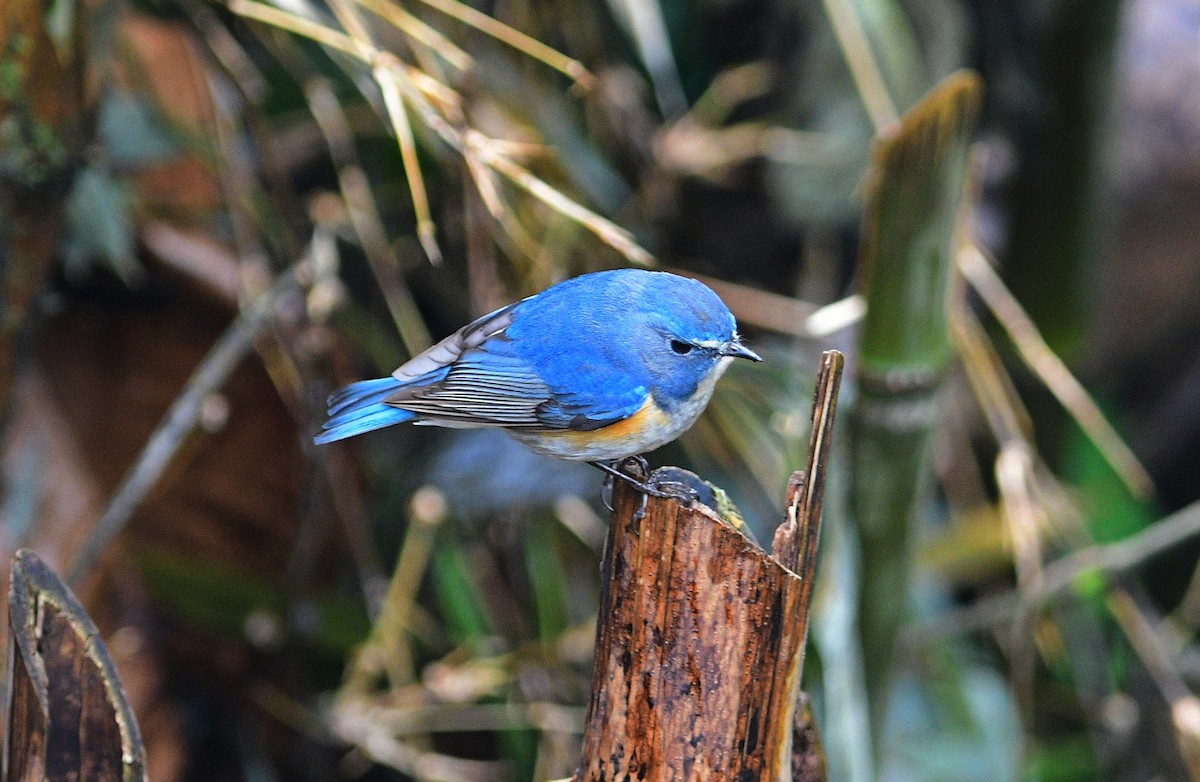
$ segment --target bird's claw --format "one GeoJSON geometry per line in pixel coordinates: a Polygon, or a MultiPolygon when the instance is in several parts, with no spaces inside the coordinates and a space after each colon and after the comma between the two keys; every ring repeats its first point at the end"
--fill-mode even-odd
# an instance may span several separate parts
{"type": "Polygon", "coordinates": [[[688,505],[699,500],[700,494],[696,489],[684,483],[671,480],[657,480],[652,476],[648,484],[652,496],[676,500],[682,504],[688,505]]]}
{"type": "Polygon", "coordinates": [[[620,478],[636,488],[642,495],[641,503],[634,515],[635,521],[644,518],[647,498],[652,496],[657,498],[674,500],[686,505],[699,500],[698,492],[686,484],[671,480],[658,480],[649,470],[648,462],[639,454],[612,463],[592,462],[592,464],[607,474],[602,493],[602,501],[609,512],[613,512],[612,493],[616,478],[620,478]]]}

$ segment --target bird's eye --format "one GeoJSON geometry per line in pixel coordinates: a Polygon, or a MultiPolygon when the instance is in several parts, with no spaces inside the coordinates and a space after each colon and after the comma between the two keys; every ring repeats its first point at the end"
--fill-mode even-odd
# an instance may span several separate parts
{"type": "Polygon", "coordinates": [[[693,350],[694,346],[690,343],[678,340],[671,340],[670,345],[673,352],[678,355],[685,355],[689,353],[693,350]]]}

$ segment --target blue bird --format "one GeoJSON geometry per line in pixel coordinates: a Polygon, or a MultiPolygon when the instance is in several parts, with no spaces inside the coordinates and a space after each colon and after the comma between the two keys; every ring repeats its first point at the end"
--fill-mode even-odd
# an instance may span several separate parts
{"type": "Polygon", "coordinates": [[[608,463],[647,452],[671,441],[692,426],[711,398],[717,380],[734,358],[762,359],[741,342],[732,313],[712,290],[698,281],[663,272],[622,269],[582,275],[479,318],[405,363],[388,377],[352,383],[329,398],[329,418],[315,441],[324,444],[402,422],[456,428],[500,428],[536,452],[564,459],[588,461],[615,475],[608,463]]]}

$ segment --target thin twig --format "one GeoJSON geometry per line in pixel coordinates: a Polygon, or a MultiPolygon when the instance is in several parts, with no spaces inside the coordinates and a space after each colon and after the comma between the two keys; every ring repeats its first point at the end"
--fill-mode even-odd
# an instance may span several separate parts
{"type": "Polygon", "coordinates": [[[1055,600],[1073,589],[1081,576],[1087,573],[1116,577],[1135,569],[1150,559],[1200,534],[1200,501],[1154,523],[1142,531],[1121,541],[1104,545],[1094,545],[1065,556],[1046,566],[1040,589],[1023,595],[1010,591],[983,599],[966,608],[948,613],[919,629],[922,638],[982,630],[1009,619],[1022,599],[1036,608],[1055,600]]]}
{"type": "Polygon", "coordinates": [[[242,311],[206,355],[156,429],[92,530],[68,570],[68,583],[77,586],[112,540],[124,527],[161,476],[180,447],[199,421],[204,401],[225,382],[247,354],[253,350],[255,339],[275,316],[279,299],[298,288],[298,270],[304,265],[302,260],[293,269],[277,278],[273,285],[242,311]]]}
{"type": "Polygon", "coordinates": [[[1076,421],[1136,497],[1144,499],[1154,496],[1154,487],[1151,477],[1106,418],[1089,393],[1045,342],[1032,320],[1008,290],[981,248],[977,244],[967,243],[957,255],[957,265],[1003,327],[1027,365],[1033,371],[1076,421]]]}

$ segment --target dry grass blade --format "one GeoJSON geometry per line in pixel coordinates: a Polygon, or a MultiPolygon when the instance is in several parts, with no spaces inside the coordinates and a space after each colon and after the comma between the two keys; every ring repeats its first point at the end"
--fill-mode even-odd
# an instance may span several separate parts
{"type": "Polygon", "coordinates": [[[452,0],[420,0],[428,6],[471,26],[542,62],[572,78],[580,89],[589,90],[595,86],[595,77],[582,63],[569,57],[525,34],[463,3],[452,0]]]}
{"type": "Polygon", "coordinates": [[[352,38],[374,48],[374,41],[359,13],[357,8],[347,0],[329,0],[328,5],[343,28],[352,38]]]}
{"type": "Polygon", "coordinates": [[[342,740],[355,746],[371,760],[396,769],[422,782],[499,782],[508,778],[505,766],[497,762],[470,760],[450,756],[420,748],[411,743],[397,739],[383,722],[377,718],[376,709],[361,703],[355,709],[348,706],[338,709],[333,718],[333,732],[342,740]]]}
{"type": "Polygon", "coordinates": [[[508,178],[516,185],[547,205],[584,226],[604,242],[618,251],[633,263],[644,266],[655,265],[655,258],[637,243],[629,231],[604,218],[571,199],[512,160],[493,145],[491,139],[476,131],[467,130],[463,137],[464,147],[469,147],[483,163],[508,178]]]}
{"type": "Polygon", "coordinates": [[[715,291],[728,306],[740,323],[770,330],[779,333],[802,337],[811,337],[806,325],[808,320],[819,308],[814,304],[788,296],[679,269],[669,269],[675,273],[690,276],[704,283],[715,291]]]}
{"type": "Polygon", "coordinates": [[[401,95],[398,80],[407,78],[406,68],[394,66],[400,62],[378,49],[355,5],[348,0],[331,0],[330,6],[338,20],[351,38],[373,53],[371,65],[373,78],[380,88],[387,113],[397,140],[416,218],[418,239],[431,263],[438,265],[442,259],[424,180],[417,156],[415,137],[401,95]]]}
{"type": "Polygon", "coordinates": [[[527,258],[537,258],[541,249],[539,243],[525,230],[512,210],[504,208],[497,185],[495,172],[480,161],[468,151],[463,155],[468,167],[468,173],[483,204],[488,213],[504,232],[520,254],[527,258]]]}
{"type": "Polygon", "coordinates": [[[1163,697],[1169,705],[1176,743],[1188,769],[1188,777],[1194,781],[1200,778],[1200,713],[1197,700],[1192,694],[1167,649],[1155,626],[1149,621],[1144,609],[1125,589],[1117,589],[1108,595],[1107,605],[1133,647],[1163,697]]]}
{"type": "MultiPolygon", "coordinates": [[[[1043,570],[1040,541],[1050,503],[1044,497],[1052,497],[1057,484],[1049,474],[1040,474],[1030,436],[1029,419],[984,331],[959,295],[952,310],[951,327],[964,370],[1000,448],[995,464],[996,480],[1012,544],[1018,583],[1017,593],[1001,604],[987,600],[954,616],[941,627],[954,626],[960,619],[998,618],[994,610],[1003,608],[1003,616],[1014,618],[1011,630],[1014,688],[1028,711],[1031,706],[1034,659],[1025,639],[1031,636],[1037,611],[1055,590],[1067,589],[1075,578],[1063,582],[1062,567],[1069,557],[1043,570]]],[[[1160,639],[1149,630],[1149,622],[1125,589],[1117,588],[1109,592],[1107,604],[1169,703],[1182,702],[1175,686],[1180,677],[1162,651],[1160,639]]],[[[1176,726],[1181,748],[1187,750],[1187,735],[1176,726]]],[[[970,269],[963,268],[963,252],[956,258],[960,268],[971,282],[970,269]]],[[[997,277],[992,282],[1008,295],[997,277]]],[[[975,259],[983,262],[982,255],[976,250],[975,259]]]]}
{"type": "Polygon", "coordinates": [[[445,498],[437,489],[425,488],[417,492],[412,499],[410,521],[378,619],[369,638],[354,658],[343,689],[343,696],[357,697],[369,694],[376,675],[375,663],[381,663],[393,689],[412,683],[414,672],[410,651],[405,642],[410,616],[416,603],[416,596],[428,565],[438,527],[446,518],[447,507],[445,498]]]}
{"type": "Polygon", "coordinates": [[[305,93],[310,110],[322,132],[337,170],[338,183],[352,227],[384,295],[385,300],[402,341],[409,355],[416,355],[433,342],[400,269],[400,263],[388,241],[378,207],[372,195],[366,175],[358,162],[352,131],[330,84],[325,79],[315,79],[306,86],[305,93]]]}
{"type": "Polygon", "coordinates": [[[663,10],[659,0],[617,0],[610,4],[627,31],[648,74],[660,113],[665,117],[678,116],[687,110],[687,101],[677,65],[673,54],[663,10]]]}
{"type": "Polygon", "coordinates": [[[855,293],[817,309],[805,320],[804,328],[810,338],[819,339],[826,338],[861,321],[866,316],[866,300],[861,294],[855,293]]]}
{"type": "Polygon", "coordinates": [[[868,39],[850,0],[821,0],[863,103],[877,133],[896,124],[899,117],[868,39]]]}
{"type": "MultiPolygon", "coordinates": [[[[1019,590],[1022,594],[1036,593],[1043,581],[1041,534],[1043,514],[1030,489],[1033,481],[1033,459],[1030,450],[1021,441],[1011,441],[1003,444],[995,462],[995,475],[1001,498],[1001,506],[1011,542],[1019,590]]],[[[1031,608],[1018,612],[1011,631],[1011,652],[1013,675],[1013,688],[1028,714],[1032,714],[1032,703],[1035,667],[1035,658],[1029,640],[1034,634],[1035,613],[1031,608]]]]}
{"type": "Polygon", "coordinates": [[[233,13],[309,38],[325,46],[351,56],[364,62],[370,62],[372,55],[371,50],[342,33],[293,13],[281,10],[257,0],[230,0],[229,7],[233,13]]]}
{"type": "Polygon", "coordinates": [[[1062,361],[1046,344],[1032,321],[1005,286],[978,245],[966,244],[957,255],[957,265],[1003,327],[1027,365],[1067,410],[1108,461],[1134,495],[1143,499],[1154,496],[1153,480],[1106,418],[1096,403],[1062,361]]]}
{"type": "MultiPolygon", "coordinates": [[[[344,2],[334,5],[340,20],[351,30],[349,35],[254,0],[230,0],[231,11],[314,40],[367,64],[380,88],[400,148],[416,214],[418,239],[433,263],[441,258],[424,183],[420,174],[412,128],[407,112],[410,107],[433,132],[453,149],[500,174],[538,200],[581,225],[633,263],[646,266],[653,265],[655,260],[625,229],[591,211],[512,160],[513,152],[528,153],[528,147],[491,138],[463,125],[458,94],[428,74],[408,66],[391,53],[379,50],[370,40],[360,17],[344,2]]],[[[592,76],[578,63],[476,11],[447,0],[425,0],[434,7],[498,37],[574,77],[581,85],[592,76]]],[[[500,211],[493,202],[488,208],[495,214],[500,211]]]]}
{"type": "Polygon", "coordinates": [[[436,239],[436,228],[433,222],[423,178],[420,172],[414,135],[402,100],[399,80],[404,78],[402,69],[380,63],[373,66],[373,75],[381,89],[388,115],[391,121],[400,149],[416,215],[418,239],[432,263],[439,264],[442,258],[436,239]]]}
{"type": "Polygon", "coordinates": [[[460,71],[469,70],[474,64],[473,58],[441,33],[397,4],[386,0],[358,0],[361,5],[391,24],[414,41],[421,43],[430,51],[460,71]]]}
{"type": "Polygon", "coordinates": [[[1000,359],[975,316],[966,305],[961,296],[956,296],[950,319],[951,334],[967,379],[997,443],[1001,445],[1010,441],[1021,441],[1031,446],[1032,425],[1030,417],[1004,369],[1000,359]]]}
{"type": "Polygon", "coordinates": [[[711,127],[723,124],[730,116],[736,107],[744,102],[765,96],[773,86],[773,75],[769,66],[756,62],[731,67],[717,74],[709,86],[694,103],[687,116],[679,121],[711,127]]]}
{"type": "Polygon", "coordinates": [[[185,4],[180,9],[190,17],[200,32],[212,55],[233,78],[248,99],[255,103],[260,102],[267,96],[270,86],[266,78],[242,46],[234,37],[229,29],[209,6],[185,4]]]}
{"type": "Polygon", "coordinates": [[[655,258],[637,243],[629,232],[571,199],[509,158],[505,151],[509,143],[495,140],[470,128],[460,129],[439,114],[423,95],[412,91],[405,93],[425,123],[446,143],[468,158],[472,157],[480,163],[503,175],[519,187],[542,202],[588,229],[602,241],[615,249],[632,262],[644,266],[654,265],[655,258]]]}

